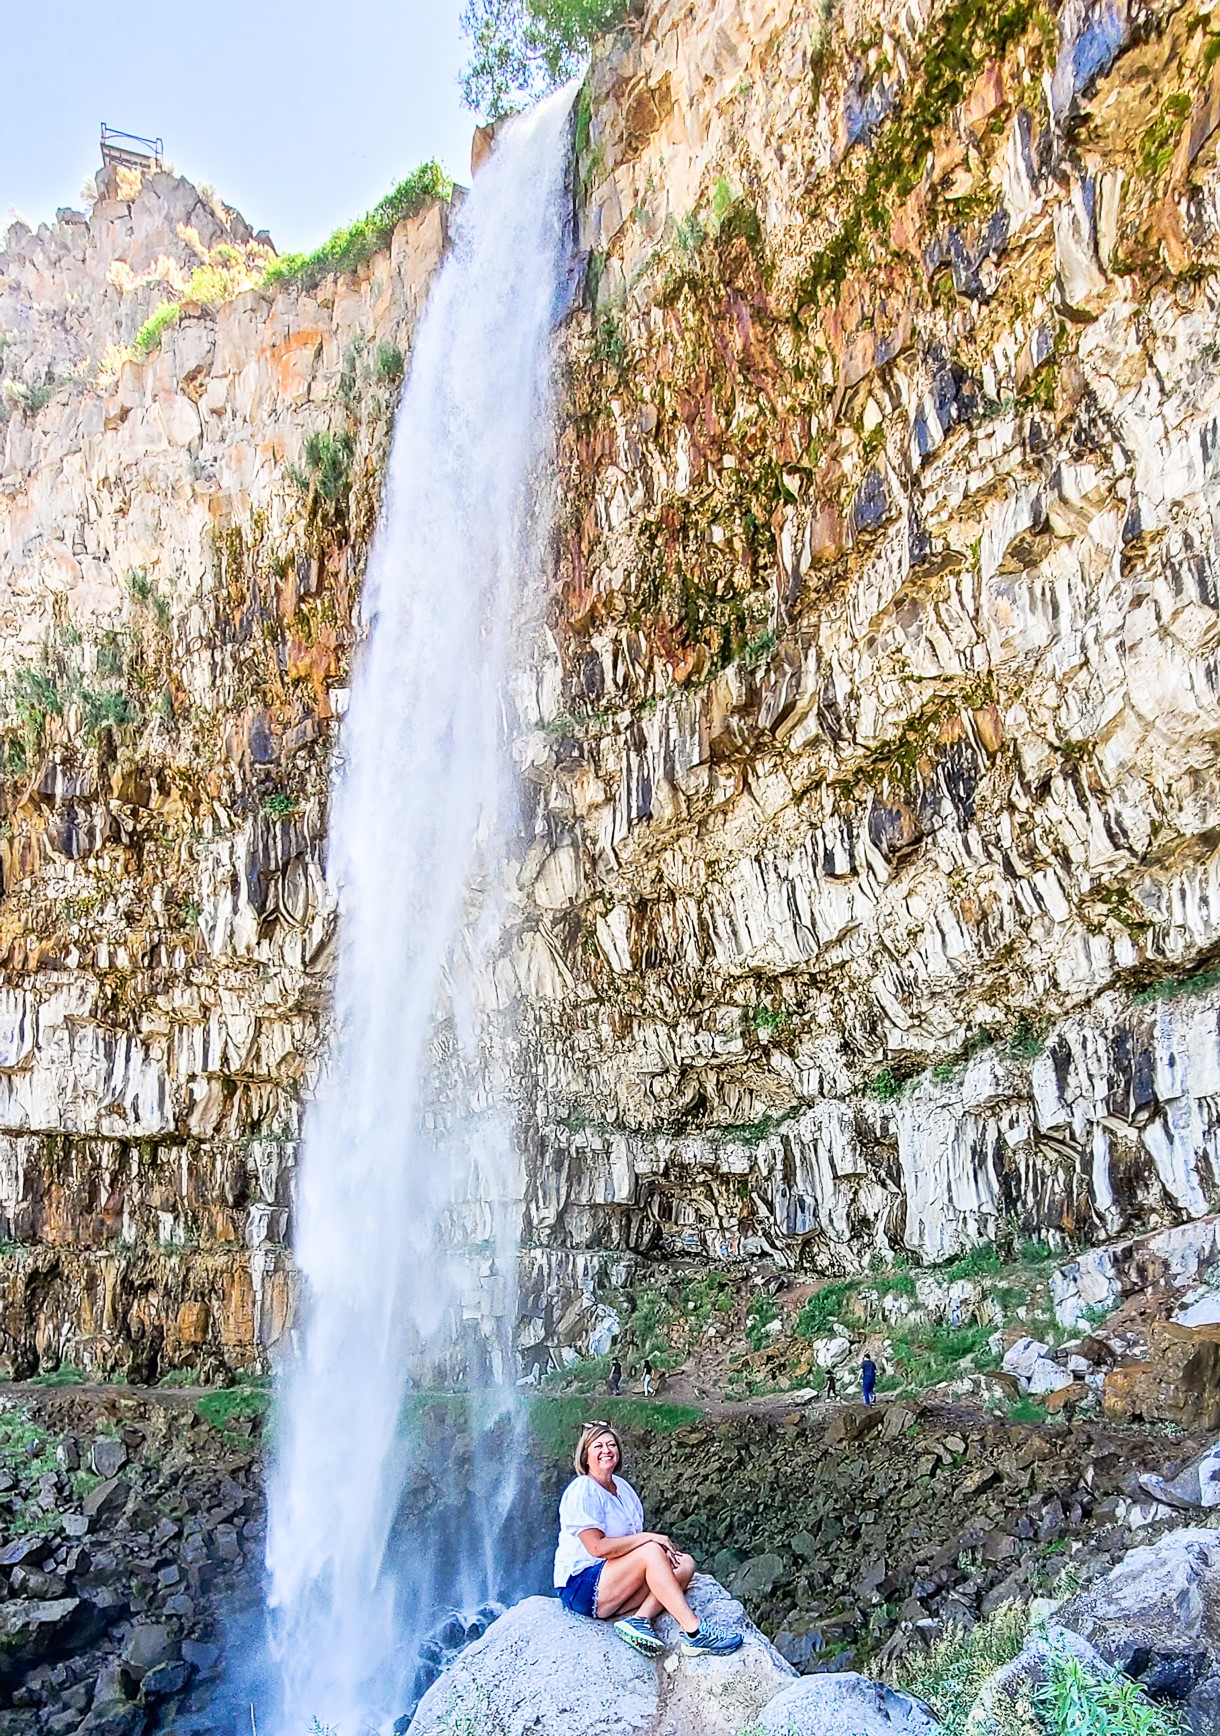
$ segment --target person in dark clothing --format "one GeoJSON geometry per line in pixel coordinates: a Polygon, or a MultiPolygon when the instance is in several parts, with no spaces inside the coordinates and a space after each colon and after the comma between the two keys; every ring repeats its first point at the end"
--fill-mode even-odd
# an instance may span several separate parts
{"type": "Polygon", "coordinates": [[[824,1397],[829,1400],[837,1399],[839,1395],[836,1375],[831,1367],[827,1369],[824,1397]]]}
{"type": "Polygon", "coordinates": [[[610,1371],[607,1384],[609,1393],[617,1397],[620,1393],[622,1374],[622,1367],[619,1358],[615,1357],[610,1371]]]}
{"type": "Polygon", "coordinates": [[[876,1366],[871,1357],[866,1355],[862,1364],[862,1381],[863,1399],[866,1406],[873,1403],[877,1374],[876,1366]]]}
{"type": "Polygon", "coordinates": [[[645,1397],[652,1397],[653,1385],[654,1370],[650,1360],[645,1360],[643,1367],[643,1373],[642,1390],[645,1397]]]}

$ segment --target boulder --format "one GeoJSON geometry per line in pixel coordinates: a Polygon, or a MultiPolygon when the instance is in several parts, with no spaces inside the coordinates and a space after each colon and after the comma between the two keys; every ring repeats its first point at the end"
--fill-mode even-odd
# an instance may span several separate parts
{"type": "Polygon", "coordinates": [[[1020,1338],[1005,1352],[1001,1364],[1002,1372],[1014,1376],[1026,1387],[1040,1361],[1046,1357],[1050,1345],[1026,1335],[1020,1338]]]}
{"type": "Polygon", "coordinates": [[[176,1662],[167,1661],[159,1663],[147,1672],[141,1680],[141,1693],[146,1701],[167,1697],[180,1692],[185,1685],[189,1674],[189,1667],[185,1661],[180,1660],[176,1662]]]}
{"type": "Polygon", "coordinates": [[[756,1721],[761,1710],[794,1679],[795,1671],[747,1617],[743,1608],[716,1580],[699,1574],[688,1595],[696,1613],[718,1625],[742,1632],[745,1642],[738,1652],[726,1657],[686,1658],[678,1651],[681,1635],[677,1624],[668,1617],[661,1618],[656,1628],[670,1650],[660,1672],[665,1678],[662,1730],[665,1736],[739,1736],[739,1732],[756,1721]]]}
{"type": "Polygon", "coordinates": [[[732,1579],[731,1586],[734,1595],[740,1597],[752,1597],[768,1594],[785,1575],[785,1563],[778,1554],[767,1553],[748,1560],[739,1568],[732,1579]]]}
{"type": "Polygon", "coordinates": [[[1173,1478],[1166,1479],[1152,1472],[1138,1476],[1139,1488],[1154,1500],[1180,1510],[1206,1510],[1220,1505],[1220,1441],[1214,1443],[1173,1478]]]}
{"type": "Polygon", "coordinates": [[[1032,1700],[1036,1692],[1048,1679],[1052,1656],[1066,1654],[1073,1656],[1096,1678],[1103,1679],[1113,1674],[1113,1668],[1080,1634],[1055,1625],[1031,1632],[1020,1653],[991,1676],[980,1691],[966,1721],[966,1730],[979,1733],[1012,1728],[1012,1718],[1003,1716],[1005,1709],[1023,1700],[1032,1700]]]}
{"type": "Polygon", "coordinates": [[[1075,1384],[1073,1377],[1070,1373],[1046,1356],[1039,1358],[1034,1364],[1027,1383],[1027,1390],[1031,1396],[1046,1396],[1068,1388],[1075,1384]]]}
{"type": "Polygon", "coordinates": [[[143,1707],[129,1701],[116,1699],[98,1702],[77,1728],[77,1736],[141,1736],[146,1724],[146,1714],[143,1707]]]}
{"type": "Polygon", "coordinates": [[[90,1465],[93,1472],[100,1478],[104,1480],[115,1478],[127,1462],[127,1451],[122,1441],[116,1438],[103,1436],[93,1441],[90,1452],[90,1465]]]}
{"type": "Polygon", "coordinates": [[[1156,1321],[1149,1330],[1149,1360],[1127,1367],[1113,1369],[1106,1378],[1102,1396],[1104,1414],[1115,1420],[1170,1421],[1190,1429],[1220,1430],[1220,1326],[1185,1327],[1170,1321],[1156,1321]]]}
{"type": "Polygon", "coordinates": [[[104,1480],[87,1493],[82,1503],[83,1514],[88,1519],[115,1513],[124,1506],[130,1494],[130,1486],[125,1479],[117,1477],[104,1480]]]}
{"type": "Polygon", "coordinates": [[[790,1685],[769,1701],[757,1718],[756,1727],[770,1736],[878,1736],[939,1736],[942,1727],[929,1707],[914,1697],[853,1672],[806,1677],[790,1685]]]}
{"type": "Polygon", "coordinates": [[[90,1643],[106,1627],[106,1616],[89,1600],[76,1597],[66,1597],[52,1600],[17,1599],[0,1604],[0,1677],[20,1674],[37,1663],[90,1643]]]}
{"type": "Polygon", "coordinates": [[[1131,1551],[1114,1569],[1057,1610],[1056,1623],[1086,1638],[1105,1660],[1141,1682],[1155,1697],[1188,1701],[1198,1687],[1220,1674],[1220,1531],[1185,1527],[1168,1533],[1152,1544],[1131,1551]]]}
{"type": "Polygon", "coordinates": [[[180,1654],[180,1648],[167,1626],[159,1623],[138,1623],[132,1627],[122,1648],[122,1658],[129,1671],[138,1679],[161,1664],[176,1660],[180,1654]]]}
{"type": "Polygon", "coordinates": [[[699,1615],[741,1628],[746,1640],[740,1651],[726,1658],[683,1658],[676,1650],[679,1629],[666,1617],[656,1627],[670,1649],[668,1656],[654,1663],[616,1637],[610,1624],[569,1614],[554,1597],[529,1597],[495,1621],[425,1693],[409,1726],[410,1736],[446,1736],[461,1719],[477,1718],[484,1736],[630,1736],[736,1736],[794,1677],[794,1672],[716,1581],[700,1574],[691,1586],[691,1601],[699,1615]]]}
{"type": "Polygon", "coordinates": [[[1172,1317],[1175,1323],[1191,1327],[1210,1325],[1220,1325],[1220,1291],[1209,1287],[1203,1287],[1190,1293],[1172,1317]]]}
{"type": "Polygon", "coordinates": [[[859,1440],[881,1427],[884,1419],[884,1407],[880,1405],[847,1404],[832,1416],[825,1434],[825,1440],[828,1447],[851,1443],[859,1440]]]}

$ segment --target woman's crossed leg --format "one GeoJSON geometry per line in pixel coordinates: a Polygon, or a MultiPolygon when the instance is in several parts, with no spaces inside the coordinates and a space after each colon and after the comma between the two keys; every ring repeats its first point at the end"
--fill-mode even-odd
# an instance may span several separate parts
{"type": "Polygon", "coordinates": [[[597,1617],[602,1620],[627,1615],[651,1621],[663,1612],[671,1614],[686,1634],[693,1635],[700,1624],[684,1594],[696,1569],[690,1554],[679,1553],[675,1560],[661,1544],[649,1542],[626,1554],[606,1561],[598,1581],[597,1598],[597,1617]]]}

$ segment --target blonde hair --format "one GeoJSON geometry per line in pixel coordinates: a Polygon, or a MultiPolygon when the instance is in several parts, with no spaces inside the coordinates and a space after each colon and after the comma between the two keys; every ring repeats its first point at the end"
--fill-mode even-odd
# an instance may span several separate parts
{"type": "Polygon", "coordinates": [[[594,1421],[585,1425],[578,1440],[573,1462],[577,1475],[588,1475],[588,1452],[594,1441],[604,1435],[610,1435],[615,1442],[618,1454],[618,1460],[615,1468],[616,1472],[622,1469],[624,1455],[622,1441],[618,1433],[609,1423],[594,1421]]]}

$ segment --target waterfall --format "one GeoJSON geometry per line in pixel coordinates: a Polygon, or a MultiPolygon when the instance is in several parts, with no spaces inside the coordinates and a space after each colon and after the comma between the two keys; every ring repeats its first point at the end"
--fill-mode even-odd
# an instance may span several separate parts
{"type": "MultiPolygon", "coordinates": [[[[298,1736],[315,1720],[345,1736],[384,1729],[403,1705],[415,1639],[431,1622],[427,1535],[411,1538],[415,1570],[407,1587],[387,1564],[387,1548],[412,1448],[402,1422],[414,1370],[444,1364],[455,1317],[497,1304],[508,1315],[515,1263],[515,1220],[502,1203],[519,1193],[507,1120],[471,1037],[496,935],[495,881],[508,855],[511,780],[504,722],[509,643],[537,574],[549,521],[543,477],[551,424],[553,332],[567,265],[565,194],[571,90],[509,124],[453,219],[451,245],[419,327],[394,431],[383,511],[363,591],[366,640],[357,662],[336,775],[329,868],[340,894],[334,1054],[316,1101],[307,1112],[294,1239],[303,1292],[300,1353],[283,1375],[269,1499],[269,1617],[282,1685],[279,1730],[298,1736]]],[[[485,1572],[486,1548],[467,1579],[476,1587],[485,1572]]]]}

